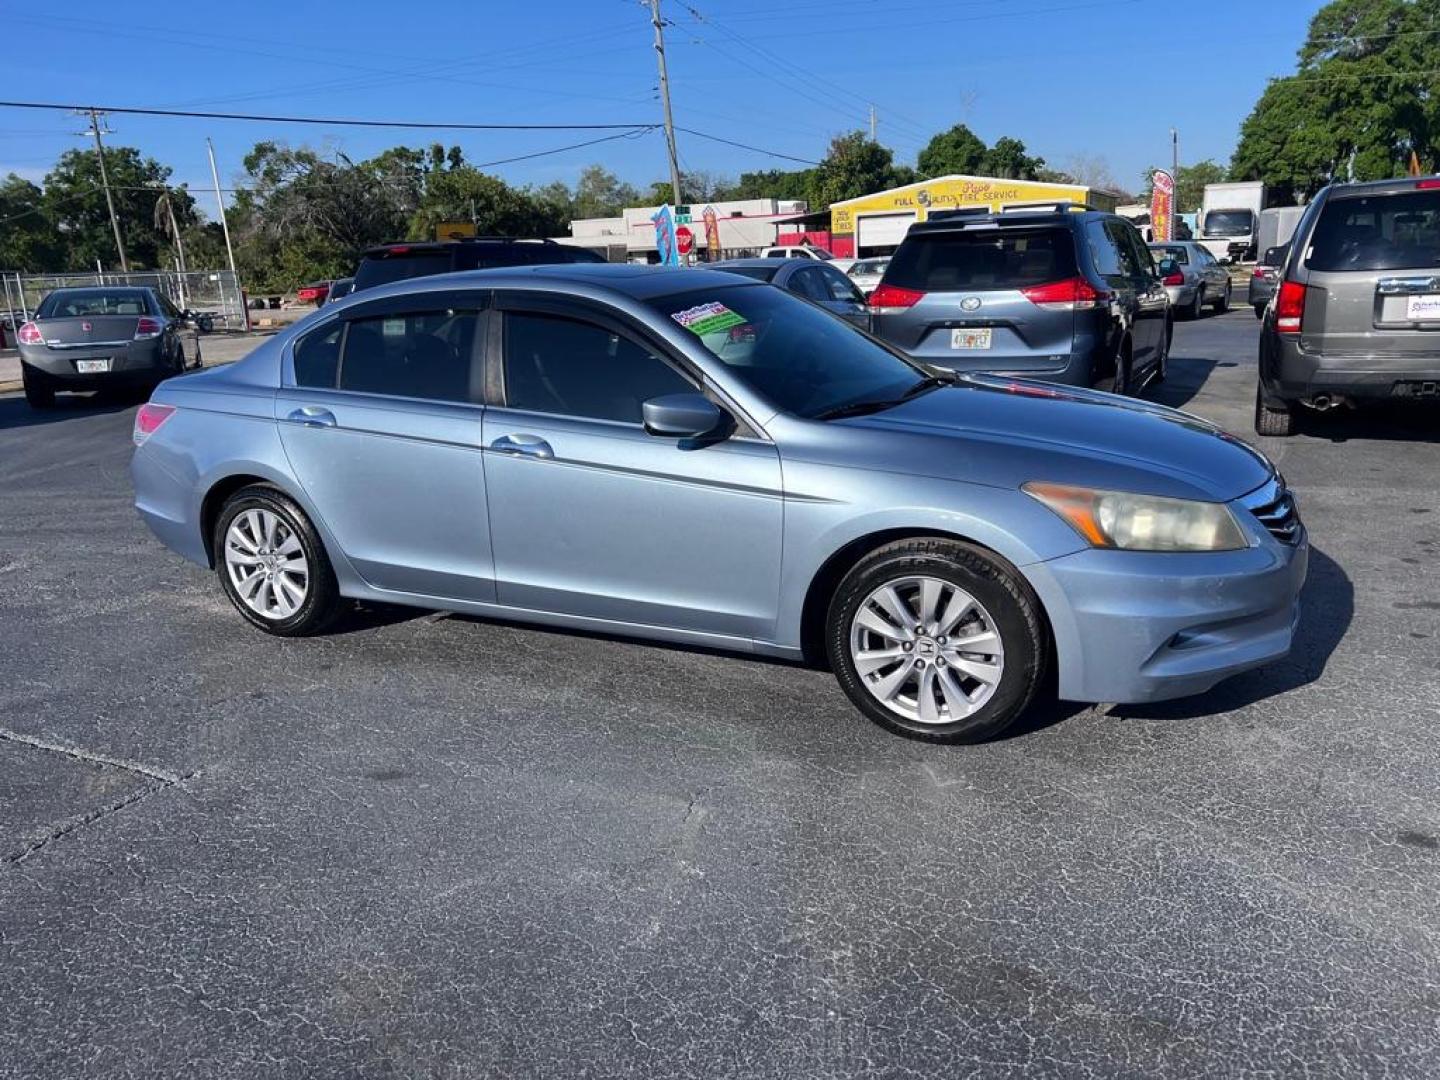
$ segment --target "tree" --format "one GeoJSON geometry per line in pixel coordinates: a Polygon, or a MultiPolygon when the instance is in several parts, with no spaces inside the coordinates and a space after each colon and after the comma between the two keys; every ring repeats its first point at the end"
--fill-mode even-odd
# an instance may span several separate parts
{"type": "Polygon", "coordinates": [[[64,245],[49,215],[43,192],[39,186],[12,173],[0,183],[0,269],[36,272],[60,269],[64,263],[64,245]]]}
{"type": "MultiPolygon", "coordinates": [[[[44,200],[48,218],[64,243],[63,267],[72,270],[93,270],[97,263],[117,268],[119,260],[102,185],[98,157],[94,150],[67,150],[44,180],[44,200]]],[[[164,266],[168,242],[165,234],[154,225],[154,203],[165,188],[172,170],[130,147],[110,147],[105,150],[105,167],[130,266],[139,269],[164,266]]],[[[197,219],[192,198],[181,188],[172,193],[175,216],[181,227],[193,225],[197,219]]]]}
{"type": "Polygon", "coordinates": [[[1440,36],[1433,31],[1440,20],[1440,0],[1333,0],[1312,17],[1306,41],[1298,52],[1297,74],[1271,81],[1243,125],[1230,170],[1232,180],[1261,180],[1298,200],[1310,196],[1331,180],[1372,180],[1403,174],[1412,150],[1426,167],[1434,167],[1440,132],[1440,36]]]}
{"type": "Polygon", "coordinates": [[[598,163],[585,168],[582,172],[575,190],[572,209],[573,217],[578,219],[618,216],[625,207],[641,205],[641,196],[634,186],[621,180],[598,163]]]}
{"type": "Polygon", "coordinates": [[[1028,155],[1023,141],[1006,136],[999,138],[985,154],[983,165],[984,175],[1000,178],[1031,180],[1036,179],[1038,172],[1045,167],[1045,159],[1028,155]]]}
{"type": "Polygon", "coordinates": [[[1202,204],[1205,187],[1210,184],[1225,182],[1227,174],[1225,168],[1212,160],[1207,159],[1188,166],[1183,165],[1178,168],[1175,178],[1176,198],[1176,212],[1198,211],[1202,204]]]}
{"type": "Polygon", "coordinates": [[[810,193],[807,197],[811,211],[825,210],[832,203],[868,194],[894,186],[895,175],[892,152],[869,138],[866,133],[858,130],[833,139],[826,157],[814,171],[810,193]]]}
{"type": "Polygon", "coordinates": [[[988,151],[985,143],[964,124],[960,123],[932,137],[917,157],[917,169],[920,176],[927,179],[949,174],[980,175],[984,168],[988,151]]]}
{"type": "Polygon", "coordinates": [[[436,224],[447,221],[472,221],[480,234],[538,237],[554,236],[564,231],[570,219],[560,208],[525,191],[513,187],[466,164],[434,173],[430,178],[422,205],[410,221],[410,236],[414,239],[432,238],[436,224]]]}

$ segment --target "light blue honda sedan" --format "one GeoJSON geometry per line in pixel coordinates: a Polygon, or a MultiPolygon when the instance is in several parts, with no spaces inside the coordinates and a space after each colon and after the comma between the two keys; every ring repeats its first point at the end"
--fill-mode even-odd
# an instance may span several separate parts
{"type": "Polygon", "coordinates": [[[166,381],[136,416],[133,470],[138,511],[166,546],[217,575],[234,608],[259,630],[286,636],[318,633],[352,600],[381,601],[826,663],[859,711],[893,732],[944,743],[986,738],[1017,719],[1043,689],[1077,701],[1137,702],[1204,692],[1226,677],[1284,656],[1292,644],[1309,548],[1285,482],[1261,454],[1198,418],[1136,400],[1000,377],[932,373],[803,299],[727,273],[616,266],[555,266],[426,277],[368,291],[321,310],[232,366],[166,381]]]}

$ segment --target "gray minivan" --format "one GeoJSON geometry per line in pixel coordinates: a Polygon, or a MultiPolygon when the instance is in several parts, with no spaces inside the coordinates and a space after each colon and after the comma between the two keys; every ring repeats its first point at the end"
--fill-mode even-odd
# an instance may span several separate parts
{"type": "Polygon", "coordinates": [[[987,208],[933,213],[927,221],[911,227],[870,298],[873,333],[927,365],[957,371],[1003,373],[1130,394],[1165,375],[1171,328],[1170,303],[1158,267],[1136,229],[1121,216],[1059,205],[1052,209],[1018,208],[992,212],[987,208]]]}
{"type": "Polygon", "coordinates": [[[1389,399],[1431,399],[1440,403],[1440,176],[1329,186],[1318,194],[1298,223],[1273,300],[1263,313],[1255,419],[1257,433],[1286,436],[1294,431],[1297,403],[1322,411],[1342,405],[1389,399]]]}

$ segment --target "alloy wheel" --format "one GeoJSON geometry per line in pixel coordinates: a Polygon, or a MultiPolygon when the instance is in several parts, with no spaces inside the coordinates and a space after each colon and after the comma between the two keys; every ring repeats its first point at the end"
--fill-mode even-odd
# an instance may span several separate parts
{"type": "Polygon", "coordinates": [[[854,613],[849,635],[850,658],[862,684],[881,706],[905,719],[923,724],[944,725],[961,720],[983,707],[995,693],[1004,670],[1004,647],[992,616],[971,594],[948,580],[929,576],[909,576],[891,580],[870,593],[854,613]]]}
{"type": "Polygon", "coordinates": [[[308,596],[310,581],[308,563],[298,535],[279,514],[266,509],[248,509],[237,515],[225,533],[224,558],[229,579],[238,597],[251,611],[268,620],[283,620],[291,617],[303,606],[308,596]]]}

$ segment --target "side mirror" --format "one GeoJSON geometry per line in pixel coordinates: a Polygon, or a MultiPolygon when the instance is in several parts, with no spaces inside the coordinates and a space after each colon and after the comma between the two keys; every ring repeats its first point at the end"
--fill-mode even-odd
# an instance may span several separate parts
{"type": "Polygon", "coordinates": [[[642,407],[644,426],[647,433],[654,436],[679,439],[698,438],[714,434],[721,426],[727,416],[719,407],[699,393],[684,393],[658,397],[645,401],[642,407]]]}

